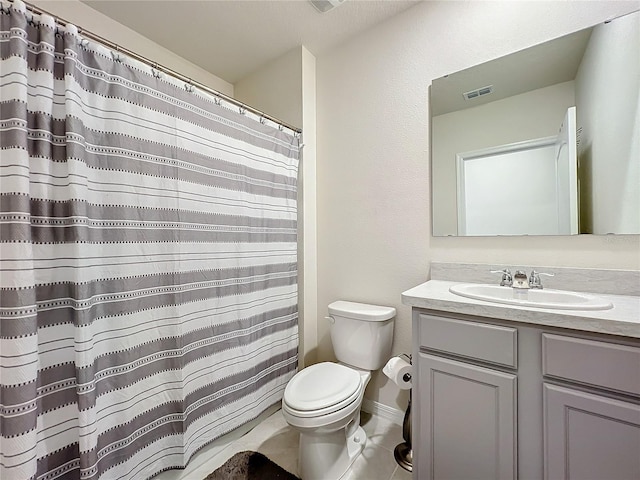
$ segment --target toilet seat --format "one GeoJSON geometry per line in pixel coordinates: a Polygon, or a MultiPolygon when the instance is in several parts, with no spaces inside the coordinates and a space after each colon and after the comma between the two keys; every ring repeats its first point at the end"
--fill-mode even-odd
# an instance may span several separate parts
{"type": "Polygon", "coordinates": [[[295,375],[286,386],[283,399],[289,413],[295,416],[305,418],[323,416],[342,409],[357,401],[362,389],[361,376],[359,372],[343,365],[328,362],[324,362],[307,367],[295,375]]]}

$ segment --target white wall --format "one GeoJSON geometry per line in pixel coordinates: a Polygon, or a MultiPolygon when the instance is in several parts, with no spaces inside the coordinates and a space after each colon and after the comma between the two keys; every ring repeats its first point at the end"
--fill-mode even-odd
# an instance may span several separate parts
{"type": "Polygon", "coordinates": [[[640,12],[595,27],[576,77],[576,93],[578,104],[578,125],[583,127],[580,149],[581,170],[588,173],[580,178],[585,186],[582,197],[590,208],[582,219],[589,232],[603,234],[611,232],[640,232],[640,60],[636,50],[640,42],[640,12]],[[609,54],[615,49],[616,55],[609,54]]]}
{"type": "Polygon", "coordinates": [[[433,135],[437,140],[432,143],[432,174],[437,180],[433,186],[432,196],[433,202],[437,207],[434,213],[433,231],[437,236],[457,235],[456,172],[456,154],[539,138],[556,135],[568,108],[575,105],[574,82],[569,81],[517,95],[475,107],[433,117],[433,135]]]}
{"type": "MultiPolygon", "coordinates": [[[[521,264],[640,269],[640,236],[519,237],[503,238],[435,238],[430,236],[429,115],[428,88],[433,79],[592,25],[610,17],[640,8],[640,2],[520,2],[423,2],[317,59],[318,136],[318,318],[324,317],[328,303],[339,298],[395,306],[398,310],[393,353],[409,352],[411,347],[410,309],[401,304],[401,292],[427,279],[431,260],[506,265],[521,264]]],[[[406,396],[378,372],[366,392],[368,398],[399,409],[406,408],[406,396]]],[[[319,360],[333,358],[326,324],[320,320],[318,324],[319,360]]]]}
{"type": "Polygon", "coordinates": [[[233,96],[233,86],[229,83],[192,63],[125,26],[86,5],[78,0],[29,0],[30,3],[85,30],[89,31],[117,44],[122,47],[178,72],[217,91],[229,96],[233,96]]]}

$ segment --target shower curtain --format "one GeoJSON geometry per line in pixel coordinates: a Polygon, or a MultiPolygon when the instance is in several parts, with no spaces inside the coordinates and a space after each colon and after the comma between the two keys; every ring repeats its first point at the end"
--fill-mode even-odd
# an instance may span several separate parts
{"type": "Polygon", "coordinates": [[[296,183],[299,148],[297,135],[260,121],[141,63],[83,39],[72,25],[60,26],[48,15],[32,15],[21,2],[2,1],[0,38],[0,478],[8,480],[39,479],[145,479],[165,469],[184,466],[194,452],[212,440],[250,420],[281,399],[284,387],[297,368],[297,298],[296,183]]]}

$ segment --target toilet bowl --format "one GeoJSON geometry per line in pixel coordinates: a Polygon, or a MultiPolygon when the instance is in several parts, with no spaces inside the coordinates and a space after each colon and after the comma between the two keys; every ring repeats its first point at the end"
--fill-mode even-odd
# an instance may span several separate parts
{"type": "Polygon", "coordinates": [[[300,432],[299,465],[302,480],[339,479],[362,451],[366,443],[366,436],[360,425],[360,410],[366,386],[371,376],[370,372],[361,371],[336,363],[323,362],[309,367],[299,372],[305,376],[298,378],[294,378],[287,384],[282,409],[285,420],[294,428],[300,432]]]}
{"type": "Polygon", "coordinates": [[[338,480],[343,476],[364,448],[367,440],[366,435],[360,424],[360,410],[366,387],[371,377],[371,371],[379,369],[390,355],[395,312],[394,308],[339,301],[329,305],[329,318],[332,341],[338,362],[324,362],[312,365],[300,371],[290,380],[285,389],[282,405],[283,416],[290,426],[300,432],[299,455],[299,475],[304,480],[338,480]]]}

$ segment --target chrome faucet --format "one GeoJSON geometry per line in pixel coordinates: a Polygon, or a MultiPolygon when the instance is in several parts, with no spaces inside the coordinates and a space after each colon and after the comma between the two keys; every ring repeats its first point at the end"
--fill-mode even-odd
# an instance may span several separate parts
{"type": "Polygon", "coordinates": [[[513,277],[513,282],[512,287],[518,289],[529,289],[530,285],[527,276],[525,272],[521,270],[517,270],[513,277]]]}
{"type": "Polygon", "coordinates": [[[534,270],[532,270],[529,279],[529,284],[530,288],[535,289],[543,289],[543,286],[541,281],[540,276],[541,275],[552,277],[555,275],[551,273],[538,272],[534,270]]]}
{"type": "Polygon", "coordinates": [[[502,270],[492,270],[489,272],[494,273],[501,273],[502,275],[500,286],[504,286],[511,287],[513,283],[513,278],[510,270],[506,268],[502,270]]]}

